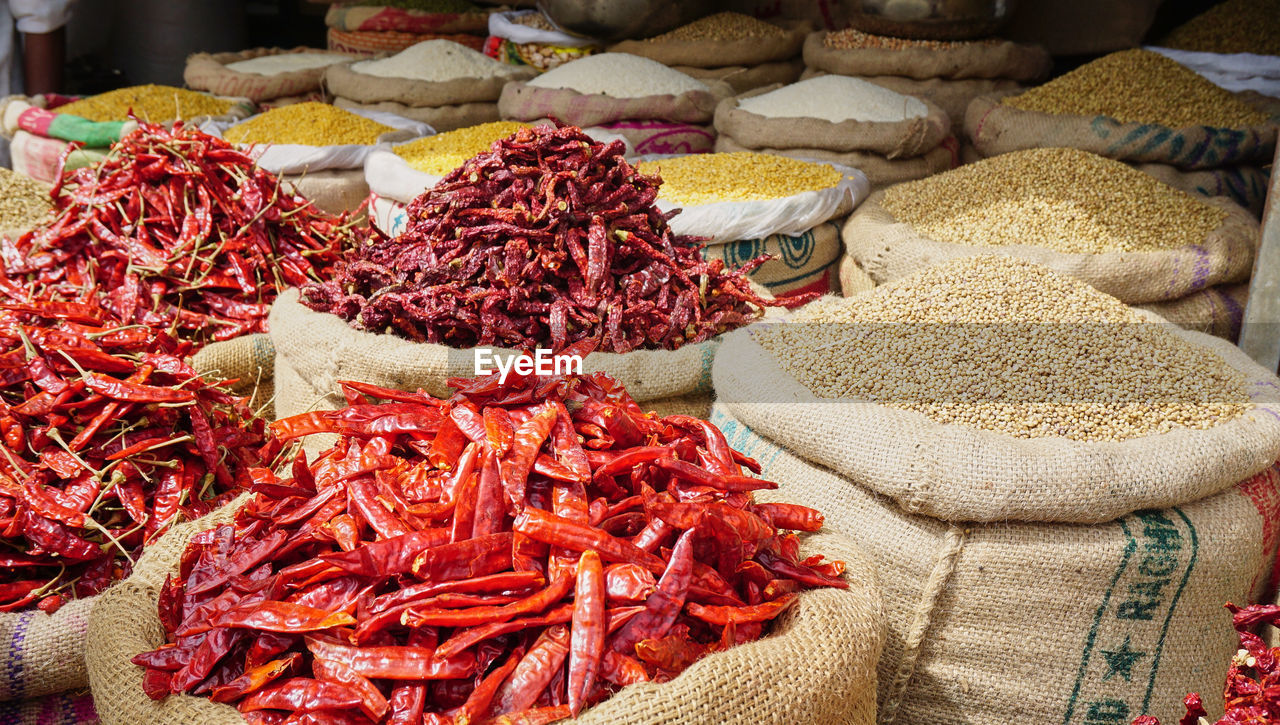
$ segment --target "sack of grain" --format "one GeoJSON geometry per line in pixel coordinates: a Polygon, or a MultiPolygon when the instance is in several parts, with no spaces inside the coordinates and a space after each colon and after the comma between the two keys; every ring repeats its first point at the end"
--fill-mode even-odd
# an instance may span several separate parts
{"type": "MultiPolygon", "coordinates": [[[[624,688],[600,704],[584,711],[574,722],[586,725],[641,725],[662,721],[703,722],[781,722],[796,719],[817,725],[872,725],[875,721],[876,663],[883,646],[883,609],[871,563],[842,537],[821,533],[806,538],[802,550],[809,548],[845,562],[849,589],[817,589],[804,592],[791,610],[781,615],[766,638],[701,658],[677,677],[665,683],[641,683],[624,688]],[[751,683],[749,690],[740,690],[743,682],[751,683]]],[[[245,718],[235,708],[200,697],[174,694],[159,702],[150,700],[142,689],[143,669],[130,663],[132,657],[161,645],[165,640],[157,611],[160,583],[120,585],[103,595],[103,601],[94,609],[89,636],[92,648],[88,666],[96,703],[104,725],[188,725],[241,725],[245,718]]],[[[167,572],[176,571],[182,546],[171,546],[152,559],[167,572]]]]}
{"type": "Polygon", "coordinates": [[[755,89],[776,84],[789,84],[801,79],[804,68],[803,60],[798,59],[765,63],[752,66],[727,66],[707,68],[700,68],[691,66],[673,65],[672,69],[704,82],[717,81],[725,83],[737,94],[742,94],[755,89]]]}
{"type": "Polygon", "coordinates": [[[952,137],[947,139],[935,148],[921,156],[905,159],[889,160],[882,155],[870,152],[836,152],[814,148],[749,148],[724,135],[716,138],[715,152],[753,151],[808,160],[828,161],[861,171],[868,179],[872,192],[902,182],[923,178],[949,170],[959,165],[957,145],[952,137]]]}
{"type": "Polygon", "coordinates": [[[431,107],[415,107],[396,102],[388,101],[367,104],[336,96],[333,103],[337,107],[359,113],[369,112],[389,114],[423,123],[438,131],[449,131],[499,120],[498,106],[491,102],[468,103],[431,107]]]}
{"type": "Polygon", "coordinates": [[[707,246],[703,251],[704,259],[722,259],[728,268],[739,268],[761,255],[772,255],[772,259],[749,273],[752,281],[760,285],[775,297],[814,293],[825,294],[839,289],[836,274],[836,267],[842,251],[839,235],[840,218],[817,225],[798,234],[774,234],[763,238],[741,239],[707,246]]]}
{"type": "Polygon", "coordinates": [[[764,88],[722,101],[715,110],[716,132],[747,148],[816,148],[839,152],[859,151],[880,154],[890,160],[918,157],[937,147],[948,134],[950,122],[945,113],[932,103],[903,95],[864,81],[843,76],[827,75],[776,88],[764,88]]]}
{"type": "Polygon", "coordinates": [[[9,142],[12,170],[42,182],[50,184],[55,183],[65,158],[65,169],[70,171],[94,164],[104,159],[109,147],[68,149],[73,145],[65,141],[40,136],[20,130],[15,132],[9,142]]]}
{"type": "Polygon", "coordinates": [[[874,289],[876,285],[874,280],[863,270],[859,267],[854,259],[847,254],[840,257],[838,269],[838,280],[839,286],[837,290],[843,297],[852,297],[874,289]]]}
{"type": "Polygon", "coordinates": [[[1234,343],[1239,337],[1249,290],[1249,284],[1235,284],[1212,287],[1175,300],[1150,303],[1138,306],[1182,328],[1218,337],[1234,343]]]}
{"type": "Polygon", "coordinates": [[[714,68],[726,66],[753,66],[792,59],[799,55],[805,38],[805,28],[784,28],[735,12],[721,12],[698,20],[657,36],[641,40],[625,40],[612,46],[610,52],[626,53],[649,58],[668,66],[689,66],[701,68],[714,68]]]}
{"type": "Polygon", "coordinates": [[[849,76],[896,76],[920,80],[937,79],[999,79],[1033,83],[1047,76],[1053,62],[1049,54],[1041,46],[1022,44],[997,38],[963,41],[910,40],[870,34],[852,28],[835,32],[815,32],[805,39],[803,53],[806,66],[820,71],[849,76]]]}
{"type": "Polygon", "coordinates": [[[1161,163],[1184,169],[1204,169],[1251,163],[1267,163],[1274,152],[1278,123],[1177,62],[1150,51],[1135,49],[1107,55],[1034,89],[998,100],[987,97],[975,99],[965,113],[965,132],[984,157],[1027,148],[1060,147],[1078,148],[1123,161],[1161,163]]]}
{"type": "Polygon", "coordinates": [[[1215,285],[1244,281],[1249,277],[1260,238],[1259,226],[1248,212],[1226,199],[1198,197],[1176,190],[1126,165],[1075,149],[1035,149],[988,159],[936,176],[877,192],[853,213],[841,233],[847,253],[879,284],[908,276],[947,259],[991,253],[1031,260],[1073,276],[1129,304],[1174,300],[1215,285]]]}
{"type": "Polygon", "coordinates": [[[504,63],[518,66],[526,65],[541,71],[546,71],[563,64],[599,52],[598,41],[562,32],[538,10],[521,10],[517,11],[491,13],[489,20],[489,36],[484,45],[484,53],[504,63]]]}
{"type": "Polygon", "coordinates": [[[333,3],[325,14],[325,25],[341,31],[395,31],[419,34],[429,33],[482,35],[488,27],[488,13],[477,8],[455,12],[442,12],[390,6],[364,5],[347,6],[333,3]]]}
{"type": "Polygon", "coordinates": [[[1270,586],[1280,520],[1280,474],[1272,465],[1280,450],[1278,381],[1228,342],[1156,323],[1073,280],[1003,257],[933,269],[918,277],[835,303],[834,310],[861,309],[852,325],[816,322],[846,318],[830,312],[766,331],[729,334],[713,370],[718,400],[712,418],[733,446],[756,458],[780,488],[762,495],[823,508],[827,527],[854,538],[875,562],[885,590],[890,631],[879,669],[881,723],[1125,723],[1144,712],[1176,723],[1183,695],[1201,692],[1210,711],[1220,706],[1221,670],[1205,664],[1228,660],[1238,647],[1223,602],[1255,602],[1270,586]],[[1055,385],[1068,407],[1000,400],[998,385],[1008,394],[1055,385]],[[1039,352],[1008,344],[1018,329],[1044,331],[1039,352]],[[1113,396],[1104,402],[1087,397],[1105,389],[1113,396]],[[1014,437],[1019,423],[1036,436],[1014,437]]]}
{"type": "Polygon", "coordinates": [[[300,174],[282,174],[281,179],[293,184],[299,194],[312,201],[318,209],[334,214],[356,211],[368,196],[369,190],[362,168],[336,169],[316,171],[307,171],[300,174]]]}
{"type": "Polygon", "coordinates": [[[506,65],[474,50],[449,41],[435,40],[415,45],[391,57],[329,67],[325,75],[325,84],[333,95],[366,104],[390,101],[413,107],[435,107],[480,102],[496,102],[506,82],[530,78],[537,73],[533,69],[506,65]]]}
{"type": "Polygon", "coordinates": [[[30,698],[19,702],[9,703],[5,706],[6,722],[12,725],[98,725],[99,720],[91,694],[80,690],[75,690],[42,697],[30,698]]]}
{"type": "Polygon", "coordinates": [[[399,52],[418,43],[433,40],[448,40],[478,51],[483,51],[484,36],[450,33],[414,33],[394,31],[344,31],[330,27],[327,31],[327,46],[329,50],[365,57],[399,52]]]}
{"type": "Polygon", "coordinates": [[[595,126],[627,120],[663,120],[689,124],[706,124],[712,120],[717,102],[731,93],[725,85],[704,83],[648,59],[620,53],[606,53],[582,58],[558,67],[530,81],[507,83],[497,104],[502,118],[525,121],[553,117],[565,123],[582,127],[595,126]]]}
{"type": "Polygon", "coordinates": [[[1228,198],[1251,212],[1256,217],[1261,217],[1266,201],[1269,177],[1268,172],[1256,166],[1240,165],[1194,171],[1183,170],[1166,164],[1134,164],[1135,167],[1169,185],[1190,193],[1196,193],[1206,196],[1219,196],[1228,198]]]}
{"type": "Polygon", "coordinates": [[[191,88],[210,92],[216,95],[246,97],[257,103],[317,92],[321,87],[321,80],[328,66],[350,60],[352,56],[302,47],[287,50],[278,48],[260,48],[228,53],[196,53],[188,56],[184,71],[184,82],[191,88]]]}
{"type": "Polygon", "coordinates": [[[710,125],[693,125],[661,120],[637,120],[633,119],[584,128],[588,133],[597,130],[625,138],[636,155],[705,153],[713,150],[716,137],[714,127],[710,125]]]}

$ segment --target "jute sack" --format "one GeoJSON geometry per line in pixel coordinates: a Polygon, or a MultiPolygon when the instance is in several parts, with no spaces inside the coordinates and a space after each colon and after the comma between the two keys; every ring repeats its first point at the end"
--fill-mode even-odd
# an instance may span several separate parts
{"type": "Polygon", "coordinates": [[[191,365],[205,378],[220,380],[237,380],[230,388],[238,395],[251,396],[250,408],[255,411],[265,406],[264,416],[268,421],[273,419],[271,405],[274,394],[273,385],[274,352],[269,335],[262,333],[254,333],[225,341],[210,343],[198,351],[191,359],[191,365]]]}
{"type": "Polygon", "coordinates": [[[781,487],[762,495],[822,508],[828,528],[851,537],[874,559],[885,591],[890,630],[879,668],[881,723],[1124,723],[1145,712],[1175,723],[1182,696],[1196,690],[1208,700],[1221,692],[1221,666],[1238,646],[1222,603],[1256,601],[1269,587],[1280,515],[1280,476],[1271,465],[1280,448],[1276,379],[1227,342],[1175,329],[1175,333],[1213,350],[1245,374],[1258,409],[1213,429],[1180,431],[1115,443],[1043,439],[1024,440],[934,423],[918,413],[851,401],[818,400],[741,331],[728,335],[713,371],[718,398],[711,420],[725,432],[730,444],[761,462],[764,476],[781,487]]]}
{"type": "Polygon", "coordinates": [[[293,184],[299,194],[312,201],[318,209],[334,214],[355,211],[367,197],[369,190],[362,167],[352,169],[333,169],[297,174],[282,174],[283,179],[293,184]]]}
{"type": "Polygon", "coordinates": [[[711,68],[725,66],[754,66],[764,63],[788,60],[800,55],[805,39],[805,28],[794,27],[786,29],[786,35],[777,37],[757,37],[729,40],[704,39],[700,40],[624,40],[611,47],[609,51],[646,57],[668,66],[689,66],[701,68],[711,68]]]}
{"type": "Polygon", "coordinates": [[[1269,177],[1267,172],[1256,166],[1241,165],[1196,171],[1184,171],[1168,164],[1135,164],[1135,167],[1169,185],[1191,193],[1197,193],[1207,196],[1223,196],[1235,202],[1260,218],[1266,201],[1269,177]]]}
{"type": "Polygon", "coordinates": [[[873,191],[898,183],[922,178],[946,171],[958,165],[957,144],[950,138],[923,155],[914,158],[891,160],[873,152],[837,152],[813,148],[780,148],[766,147],[752,148],[724,135],[719,135],[716,140],[715,152],[751,151],[810,160],[830,161],[862,171],[866,176],[873,191]]]}
{"type": "Polygon", "coordinates": [[[1001,103],[993,97],[978,97],[970,104],[965,114],[964,129],[976,148],[986,157],[1029,148],[1070,147],[1124,161],[1168,164],[1183,169],[1206,169],[1248,163],[1267,163],[1274,153],[1278,126],[1274,121],[1243,128],[1220,128],[1198,126],[1175,129],[1156,124],[1129,123],[1102,116],[1057,115],[1019,109],[1001,103]]]}
{"type": "Polygon", "coordinates": [[[374,103],[364,103],[341,97],[335,97],[334,106],[350,110],[361,110],[387,112],[427,124],[438,132],[443,132],[499,120],[498,104],[490,102],[467,103],[432,107],[413,107],[400,103],[389,101],[374,103]]]}
{"type": "Polygon", "coordinates": [[[829,276],[828,272],[838,261],[841,254],[839,231],[841,219],[822,223],[798,235],[775,234],[762,239],[747,239],[707,245],[702,253],[705,259],[722,259],[728,268],[736,268],[765,253],[775,257],[750,273],[751,280],[765,287],[774,297],[803,291],[827,291],[825,283],[829,276]]]}
{"type": "Polygon", "coordinates": [[[0,704],[0,717],[6,725],[97,725],[100,721],[95,709],[92,695],[82,690],[77,690],[24,700],[0,704]]]}
{"type": "Polygon", "coordinates": [[[368,104],[389,101],[413,107],[434,107],[477,102],[493,102],[498,99],[505,84],[513,80],[526,80],[536,75],[538,71],[526,66],[505,66],[503,74],[484,78],[460,78],[437,82],[370,75],[353,70],[351,64],[329,66],[324,76],[325,85],[333,95],[368,104]]]}
{"type": "Polygon", "coordinates": [[[741,100],[777,89],[771,86],[721,101],[715,111],[715,128],[720,135],[730,137],[739,144],[753,148],[816,148],[839,152],[860,151],[880,154],[891,160],[918,157],[937,147],[949,133],[950,121],[942,110],[927,100],[922,100],[928,110],[928,115],[896,122],[865,122],[853,120],[834,122],[812,117],[767,117],[747,111],[738,106],[741,100]]]}
{"type": "Polygon", "coordinates": [[[463,33],[477,35],[487,33],[488,21],[488,12],[443,13],[388,6],[365,5],[357,6],[346,6],[335,4],[330,6],[325,16],[325,25],[343,31],[397,31],[411,33],[463,33]]]}
{"type": "Polygon", "coordinates": [[[859,267],[854,259],[848,255],[843,255],[839,261],[838,276],[840,288],[839,293],[845,297],[852,297],[875,288],[876,283],[866,272],[859,267]]]}
{"type": "MultiPolygon", "coordinates": [[[[584,725],[648,725],[659,722],[702,723],[801,723],[867,725],[875,722],[876,664],[882,649],[884,612],[871,562],[843,537],[821,532],[806,539],[801,550],[846,561],[849,590],[823,589],[806,591],[762,639],[699,659],[677,678],[665,683],[641,683],[628,687],[580,715],[574,722],[584,725]]],[[[160,584],[129,583],[105,593],[94,611],[89,634],[91,645],[88,665],[96,703],[104,725],[244,725],[243,716],[233,707],[196,696],[173,695],[160,702],[149,699],[142,689],[143,670],[130,662],[131,658],[165,642],[157,610],[160,584]]],[[[163,570],[175,572],[182,547],[166,547],[163,570]]]]}
{"type": "Polygon", "coordinates": [[[976,41],[948,49],[908,48],[898,49],[876,48],[840,49],[825,46],[826,31],[808,34],[803,47],[803,57],[807,67],[826,72],[850,76],[898,76],[921,80],[936,79],[998,79],[1028,82],[1035,82],[1047,76],[1052,66],[1052,59],[1045,49],[1037,45],[1015,43],[1005,40],[976,41]]]}
{"type": "Polygon", "coordinates": [[[710,124],[702,125],[695,125],[659,120],[626,120],[594,127],[588,127],[587,131],[598,129],[624,138],[631,146],[636,154],[672,154],[705,153],[713,150],[716,136],[714,128],[710,124]]]}
{"type": "Polygon", "coordinates": [[[298,47],[293,49],[263,48],[223,53],[196,53],[187,57],[183,77],[187,86],[194,89],[207,91],[216,95],[245,97],[257,102],[311,93],[320,89],[325,67],[310,68],[268,75],[236,71],[225,67],[233,63],[271,55],[323,52],[312,48],[298,47]]]}
{"type": "Polygon", "coordinates": [[[1248,299],[1249,287],[1248,283],[1211,287],[1174,300],[1144,304],[1138,307],[1153,313],[1182,328],[1215,336],[1234,343],[1239,337],[1246,303],[1248,299]]]}
{"type": "Polygon", "coordinates": [[[711,122],[720,99],[731,95],[731,89],[726,84],[710,83],[710,91],[694,90],[676,95],[668,94],[628,98],[615,98],[602,94],[584,94],[568,89],[544,88],[528,85],[524,82],[514,81],[505,85],[497,103],[502,119],[524,121],[553,117],[565,123],[581,127],[596,126],[627,120],[663,120],[697,125],[711,122]]]}
{"type": "Polygon", "coordinates": [[[948,259],[988,254],[1022,258],[1047,266],[1060,273],[1071,275],[1128,304],[1136,304],[1177,299],[1215,285],[1239,282],[1249,277],[1260,238],[1259,224],[1247,211],[1231,201],[1216,197],[1206,198],[1203,202],[1227,210],[1227,218],[1198,244],[1182,248],[1142,252],[1066,253],[1031,245],[974,246],[932,240],[899,220],[882,205],[883,192],[875,193],[853,213],[841,233],[847,253],[879,284],[899,279],[948,259]]]}
{"type": "Polygon", "coordinates": [[[795,60],[771,62],[750,66],[733,65],[704,68],[678,65],[671,68],[704,82],[720,81],[729,85],[735,93],[741,94],[754,89],[775,84],[789,84],[799,79],[804,69],[803,60],[795,60]]]}
{"type": "Polygon", "coordinates": [[[13,170],[42,182],[52,184],[57,177],[65,153],[65,168],[69,171],[91,165],[105,158],[108,148],[77,148],[68,153],[69,142],[40,136],[19,129],[12,136],[9,143],[10,158],[13,170]]]}

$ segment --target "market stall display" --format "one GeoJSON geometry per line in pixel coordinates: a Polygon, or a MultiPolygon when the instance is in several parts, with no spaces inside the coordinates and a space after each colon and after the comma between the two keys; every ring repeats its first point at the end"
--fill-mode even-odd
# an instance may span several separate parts
{"type": "Polygon", "coordinates": [[[1214,696],[1220,676],[1203,663],[1228,658],[1237,650],[1223,602],[1255,602],[1270,586],[1280,475],[1273,465],[1280,450],[1277,379],[1227,342],[1165,324],[1077,281],[1030,262],[1003,257],[973,257],[945,263],[851,299],[814,303],[785,324],[733,332],[718,352],[714,372],[717,400],[712,419],[731,443],[762,461],[762,474],[780,483],[769,495],[823,509],[830,529],[853,537],[876,562],[885,591],[890,632],[880,664],[880,721],[1071,722],[1099,701],[1116,703],[1110,712],[1155,715],[1176,722],[1178,702],[1187,691],[1214,696]]]}
{"type": "Polygon", "coordinates": [[[621,53],[610,52],[590,56],[564,64],[525,83],[515,82],[506,85],[499,100],[499,112],[505,120],[533,121],[551,118],[587,129],[596,127],[625,137],[639,153],[687,153],[711,151],[715,136],[711,123],[717,102],[733,92],[727,85],[716,81],[706,83],[647,58],[621,53]]]}
{"type": "Polygon", "coordinates": [[[261,48],[225,53],[196,53],[187,58],[183,78],[189,87],[222,96],[245,97],[261,105],[271,107],[309,100],[324,100],[322,81],[325,69],[330,65],[350,61],[353,56],[300,47],[291,49],[261,48]]]}
{"type": "Polygon", "coordinates": [[[514,65],[528,65],[539,71],[546,71],[573,60],[599,52],[599,43],[593,39],[567,33],[557,27],[542,12],[535,10],[517,10],[504,12],[494,12],[489,17],[489,36],[485,44],[485,54],[502,62],[514,65]]]}
{"type": "Polygon", "coordinates": [[[464,0],[425,0],[421,2],[375,2],[333,3],[325,15],[328,49],[357,55],[370,56],[399,52],[416,44],[432,40],[444,40],[458,43],[477,51],[482,50],[488,23],[488,11],[464,0]]]}
{"type": "Polygon", "coordinates": [[[385,111],[424,122],[438,131],[448,131],[498,120],[497,100],[508,82],[530,78],[536,74],[534,70],[501,63],[479,52],[446,40],[434,40],[415,45],[391,57],[331,67],[326,74],[326,85],[335,96],[335,103],[343,108],[385,111]]]}
{"type": "Polygon", "coordinates": [[[715,112],[716,150],[726,152],[750,150],[805,159],[831,161],[861,170],[875,188],[953,168],[957,148],[949,133],[950,123],[945,113],[928,101],[904,95],[863,80],[828,74],[777,88],[769,87],[721,101],[715,112]]]}
{"type": "Polygon", "coordinates": [[[52,206],[49,187],[23,174],[0,168],[0,237],[11,238],[19,236],[33,227],[47,216],[52,206]]]}

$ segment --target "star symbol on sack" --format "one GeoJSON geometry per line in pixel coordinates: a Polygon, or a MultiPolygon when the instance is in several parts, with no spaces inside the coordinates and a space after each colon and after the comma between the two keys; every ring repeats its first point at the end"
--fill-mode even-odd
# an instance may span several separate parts
{"type": "Polygon", "coordinates": [[[1101,650],[1108,668],[1102,679],[1104,681],[1108,680],[1111,676],[1119,674],[1127,681],[1131,681],[1131,670],[1138,660],[1146,656],[1144,652],[1132,650],[1130,646],[1130,637],[1127,635],[1122,645],[1118,650],[1101,650]]]}

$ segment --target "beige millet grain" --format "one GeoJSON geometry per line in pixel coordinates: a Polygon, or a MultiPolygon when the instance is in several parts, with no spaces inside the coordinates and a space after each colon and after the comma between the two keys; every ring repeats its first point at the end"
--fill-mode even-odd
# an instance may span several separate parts
{"type": "Polygon", "coordinates": [[[950,261],[854,298],[822,301],[799,312],[794,323],[773,325],[756,334],[758,342],[774,355],[781,367],[821,398],[854,398],[919,412],[937,422],[991,431],[1018,438],[1058,437],[1081,441],[1118,441],[1186,428],[1205,429],[1236,418],[1251,407],[1242,376],[1217,355],[1174,336],[1165,325],[1151,324],[1119,301],[1078,281],[1027,261],[1004,257],[979,256],[950,261]]]}
{"type": "Polygon", "coordinates": [[[645,42],[686,41],[731,41],[752,38],[775,38],[787,35],[786,31],[779,27],[737,12],[720,12],[700,19],[660,35],[650,38],[645,42]]]}
{"type": "Polygon", "coordinates": [[[1170,32],[1159,44],[1166,47],[1194,51],[1232,54],[1245,52],[1263,55],[1280,55],[1280,0],[1225,0],[1170,32]]]}
{"type": "Polygon", "coordinates": [[[45,218],[52,205],[48,187],[20,173],[0,168],[0,229],[11,230],[27,230],[45,218]]]}
{"type": "Polygon", "coordinates": [[[1206,235],[1224,221],[1228,213],[1122,163],[1077,149],[1051,148],[1018,151],[994,157],[921,180],[896,185],[885,192],[883,207],[926,237],[943,242],[968,245],[1032,245],[1067,253],[1135,252],[1177,248],[1203,243],[1206,235]]]}
{"type": "Polygon", "coordinates": [[[824,46],[835,49],[878,49],[901,50],[911,49],[942,50],[954,50],[977,46],[995,45],[1004,42],[998,38],[990,38],[968,41],[915,40],[870,34],[850,28],[827,33],[823,40],[824,46]]]}

